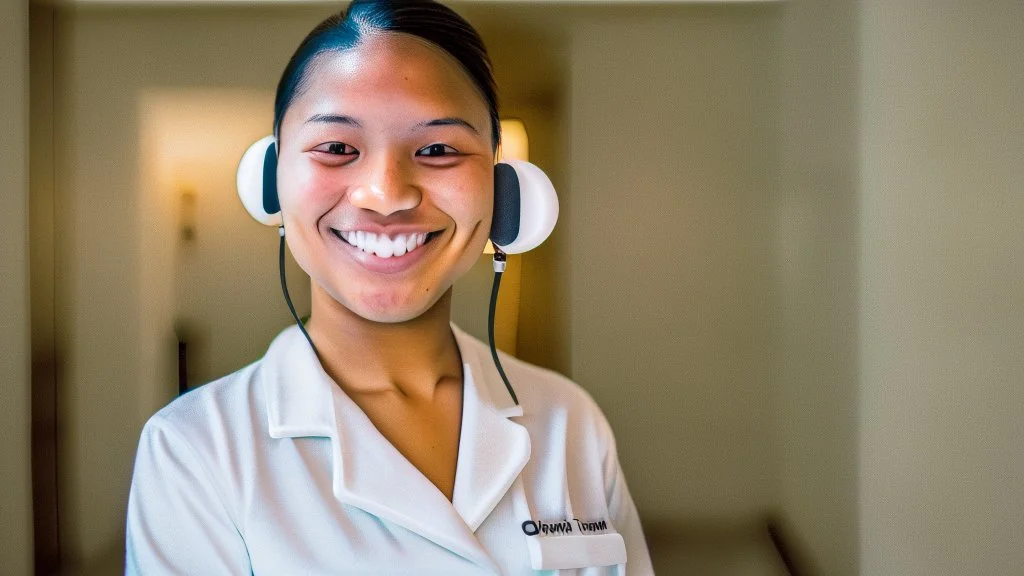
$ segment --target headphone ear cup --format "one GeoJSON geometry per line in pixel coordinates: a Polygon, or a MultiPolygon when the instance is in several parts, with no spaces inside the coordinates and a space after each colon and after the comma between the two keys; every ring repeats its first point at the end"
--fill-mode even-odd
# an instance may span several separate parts
{"type": "Polygon", "coordinates": [[[522,253],[537,247],[549,237],[557,221],[559,209],[557,195],[550,180],[540,168],[528,162],[517,160],[509,160],[495,164],[494,187],[494,209],[490,238],[495,245],[508,255],[522,253]]]}
{"type": "Polygon", "coordinates": [[[254,219],[263,224],[278,227],[282,222],[277,189],[277,160],[276,139],[272,136],[266,136],[249,147],[241,158],[236,175],[236,184],[239,196],[246,210],[254,219]]]}

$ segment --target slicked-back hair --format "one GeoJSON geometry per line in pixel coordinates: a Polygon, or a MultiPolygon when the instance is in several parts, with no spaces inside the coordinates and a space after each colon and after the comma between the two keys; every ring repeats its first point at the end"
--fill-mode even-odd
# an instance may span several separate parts
{"type": "Polygon", "coordinates": [[[485,100],[489,109],[492,132],[492,148],[496,150],[500,137],[497,91],[490,60],[480,36],[472,26],[450,8],[432,0],[354,0],[345,11],[332,15],[319,24],[307,35],[289,61],[278,84],[275,99],[273,133],[279,137],[281,123],[287,109],[308,84],[311,65],[316,58],[326,53],[338,52],[357,46],[365,36],[379,32],[397,32],[416,36],[440,48],[459,62],[485,100]]]}

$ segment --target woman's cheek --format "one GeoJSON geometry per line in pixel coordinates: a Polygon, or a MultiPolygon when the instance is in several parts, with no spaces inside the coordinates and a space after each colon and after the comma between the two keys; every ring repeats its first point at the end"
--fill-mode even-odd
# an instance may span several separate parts
{"type": "Polygon", "coordinates": [[[305,172],[304,185],[309,201],[319,206],[325,204],[332,205],[337,203],[337,189],[339,186],[338,174],[329,167],[323,166],[312,161],[305,172]]]}
{"type": "Polygon", "coordinates": [[[336,203],[336,199],[332,201],[333,192],[329,175],[325,170],[310,166],[301,166],[293,168],[289,173],[289,179],[286,184],[279,182],[279,186],[282,196],[281,200],[283,209],[290,209],[304,220],[313,219],[306,224],[314,225],[319,216],[325,213],[336,203]]]}
{"type": "Polygon", "coordinates": [[[444,204],[448,207],[449,215],[459,223],[465,225],[473,225],[482,220],[489,220],[490,212],[493,208],[493,179],[488,177],[488,173],[478,169],[468,177],[454,179],[441,187],[444,204]]]}

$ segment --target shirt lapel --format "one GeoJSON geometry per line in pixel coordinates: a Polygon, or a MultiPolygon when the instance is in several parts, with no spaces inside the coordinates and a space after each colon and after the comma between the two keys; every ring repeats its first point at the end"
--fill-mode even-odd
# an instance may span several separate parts
{"type": "Polygon", "coordinates": [[[462,428],[452,505],[474,533],[504,496],[529,460],[531,449],[529,434],[523,426],[509,420],[510,416],[523,416],[522,408],[513,402],[489,356],[489,349],[453,324],[452,329],[457,341],[463,361],[464,387],[462,428]],[[488,355],[486,364],[481,357],[485,351],[488,355]]]}
{"type": "Polygon", "coordinates": [[[333,492],[339,500],[408,529],[469,560],[498,572],[499,569],[477,540],[473,533],[443,494],[382,436],[358,406],[339,389],[334,398],[338,431],[333,443],[335,465],[333,471],[333,492]]]}

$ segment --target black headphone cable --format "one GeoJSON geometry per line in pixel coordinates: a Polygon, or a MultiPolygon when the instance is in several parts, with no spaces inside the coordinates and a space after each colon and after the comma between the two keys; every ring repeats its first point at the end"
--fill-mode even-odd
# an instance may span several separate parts
{"type": "Polygon", "coordinates": [[[319,357],[318,351],[311,338],[297,314],[289,294],[287,286],[285,270],[285,230],[283,225],[279,225],[279,232],[280,241],[279,248],[279,270],[282,290],[288,307],[296,323],[317,356],[319,357]]]}
{"type": "Polygon", "coordinates": [[[488,322],[488,335],[491,354],[495,365],[514,403],[518,406],[519,402],[517,396],[508,379],[503,369],[498,356],[495,344],[494,333],[494,323],[496,308],[497,298],[499,290],[501,277],[506,267],[506,255],[496,246],[494,246],[494,254],[493,265],[495,274],[492,289],[489,307],[488,322]]]}

